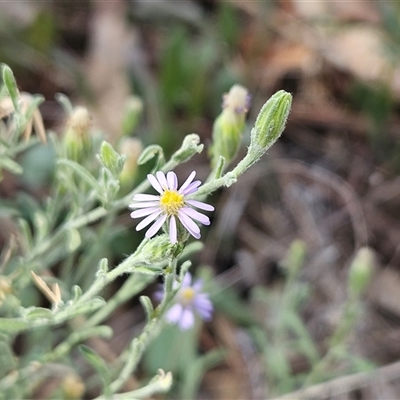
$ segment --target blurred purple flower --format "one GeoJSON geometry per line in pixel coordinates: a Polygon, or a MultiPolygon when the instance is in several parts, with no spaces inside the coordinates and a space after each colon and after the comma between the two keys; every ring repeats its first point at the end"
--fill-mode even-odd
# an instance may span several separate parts
{"type": "MultiPolygon", "coordinates": [[[[175,303],[166,313],[165,317],[168,322],[172,324],[177,324],[181,330],[186,330],[191,328],[194,326],[195,318],[195,314],[199,315],[204,321],[208,321],[212,318],[213,306],[207,293],[202,292],[203,282],[201,279],[196,280],[192,286],[192,275],[188,272],[183,279],[182,284],[174,299],[175,303]]],[[[157,299],[161,299],[163,295],[162,291],[158,291],[156,294],[157,299]]]]}
{"type": "Polygon", "coordinates": [[[162,171],[158,171],[155,175],[148,174],[147,177],[153,187],[160,195],[140,194],[134,195],[133,200],[139,202],[128,205],[131,208],[139,208],[130,214],[131,218],[147,217],[136,226],[137,232],[156,220],[148,230],[145,235],[148,239],[154,236],[168,218],[170,242],[177,243],[177,218],[190,234],[197,239],[201,238],[199,226],[192,220],[196,220],[204,225],[209,225],[210,221],[207,216],[193,209],[193,207],[208,211],[213,211],[214,207],[208,204],[195,200],[186,199],[187,196],[196,192],[201,184],[199,180],[193,181],[196,171],[192,172],[187,179],[178,190],[178,180],[176,174],[171,171],[165,175],[162,171]]]}

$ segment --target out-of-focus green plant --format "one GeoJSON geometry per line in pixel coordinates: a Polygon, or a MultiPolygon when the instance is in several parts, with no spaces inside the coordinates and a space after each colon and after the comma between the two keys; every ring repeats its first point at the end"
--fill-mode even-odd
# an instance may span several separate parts
{"type": "Polygon", "coordinates": [[[336,327],[326,341],[326,348],[322,349],[317,345],[308,328],[302,314],[305,307],[313,295],[311,284],[301,279],[302,269],[307,260],[307,250],[304,242],[297,239],[292,242],[285,257],[280,264],[280,268],[285,278],[283,282],[272,289],[268,289],[263,286],[256,286],[251,289],[250,305],[243,301],[233,289],[219,286],[217,282],[210,281],[210,294],[216,309],[245,330],[261,354],[261,361],[265,374],[265,397],[272,398],[301,398],[301,391],[311,385],[350,373],[371,371],[374,367],[372,363],[348,351],[349,341],[353,338],[354,330],[363,313],[361,300],[372,277],[374,266],[374,256],[370,248],[361,248],[356,254],[349,268],[347,287],[348,296],[336,327]],[[292,367],[293,357],[300,357],[307,361],[308,367],[306,371],[294,375],[292,367]]]}
{"type": "MultiPolygon", "coordinates": [[[[166,161],[162,147],[153,144],[134,157],[130,169],[136,163],[144,167],[153,160],[153,174],[149,179],[135,185],[128,193],[121,189],[121,176],[130,154],[119,154],[120,142],[111,147],[89,123],[89,113],[86,109],[73,107],[64,95],[57,96],[68,116],[61,138],[49,132],[47,142],[54,150],[55,166],[45,199],[39,200],[23,192],[13,203],[1,198],[0,213],[12,230],[0,255],[0,399],[31,397],[48,379],[55,378],[60,382],[52,395],[61,398],[81,398],[89,383],[78,378],[89,367],[94,371],[93,378],[100,393],[99,399],[120,399],[145,398],[171,389],[172,374],[160,371],[152,378],[133,391],[123,392],[124,385],[134,372],[152,340],[165,328],[164,322],[172,304],[189,314],[193,311],[187,308],[195,296],[210,308],[206,293],[199,292],[199,286],[183,284],[191,263],[188,259],[199,247],[198,243],[187,242],[188,236],[179,234],[184,226],[194,237],[199,237],[199,229],[192,219],[207,224],[210,219],[187,206],[213,208],[199,201],[221,187],[229,187],[267,151],[281,133],[285,125],[292,96],[280,91],[262,110],[262,118],[256,122],[247,156],[230,170],[224,173],[224,157],[220,155],[216,168],[199,190],[200,181],[186,181],[178,193],[176,176],[170,172],[177,166],[187,161],[205,148],[196,134],[186,135],[180,148],[166,161]],[[142,330],[138,331],[111,366],[93,348],[79,347],[84,361],[77,363],[75,349],[91,338],[109,339],[114,333],[104,322],[119,306],[139,293],[158,277],[163,279],[163,294],[159,304],[154,306],[148,297],[141,295],[140,300],[147,318],[142,330]],[[116,216],[130,205],[133,195],[139,202],[140,215],[148,219],[141,222],[142,227],[161,215],[158,228],[167,217],[179,219],[178,228],[171,223],[163,228],[170,234],[150,234],[122,261],[113,265],[111,244],[123,229],[116,223],[116,216]],[[124,275],[127,281],[111,296],[107,296],[107,289],[112,282],[124,275]],[[17,358],[13,346],[18,334],[23,345],[17,358]],[[143,194],[151,185],[161,196],[143,194]],[[272,107],[275,112],[264,112],[272,107]],[[43,295],[51,305],[43,301],[43,295]]],[[[2,64],[1,98],[10,98],[13,109],[0,122],[0,145],[1,167],[15,174],[23,172],[17,156],[30,147],[39,145],[36,136],[29,136],[23,142],[23,136],[42,97],[35,97],[25,110],[12,71],[2,64]]],[[[220,360],[221,352],[213,352],[203,356],[193,353],[194,367],[185,372],[186,382],[183,396],[193,396],[203,371],[220,360]]],[[[33,124],[37,134],[41,128],[33,124]]],[[[186,315],[189,322],[195,317],[186,315]]],[[[191,343],[197,340],[194,332],[191,343]]]]}
{"type": "Polygon", "coordinates": [[[301,316],[302,308],[310,298],[312,291],[310,284],[301,281],[300,276],[302,267],[305,261],[306,251],[304,242],[296,239],[290,247],[286,258],[281,265],[286,275],[286,279],[282,290],[271,292],[262,287],[257,287],[252,290],[254,304],[261,304],[260,309],[265,311],[265,319],[261,322],[261,326],[254,323],[250,326],[249,330],[263,355],[264,363],[270,396],[277,396],[327,380],[336,376],[345,374],[344,369],[349,373],[369,371],[373,368],[373,364],[348,352],[348,342],[353,332],[355,325],[362,315],[361,298],[372,276],[373,266],[373,256],[370,249],[364,247],[358,251],[349,269],[348,286],[348,298],[342,309],[341,317],[335,329],[327,341],[327,349],[322,353],[316,345],[301,316]],[[310,365],[309,371],[295,376],[292,372],[290,358],[295,354],[305,357],[310,365]],[[341,365],[340,371],[336,369],[337,365],[341,365]]]}

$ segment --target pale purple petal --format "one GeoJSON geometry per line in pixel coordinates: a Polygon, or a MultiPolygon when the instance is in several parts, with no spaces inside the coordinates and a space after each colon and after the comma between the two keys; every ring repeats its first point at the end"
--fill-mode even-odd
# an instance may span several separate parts
{"type": "Polygon", "coordinates": [[[157,171],[156,173],[156,177],[161,186],[164,191],[168,189],[168,184],[165,175],[162,171],[157,171]]]}
{"type": "Polygon", "coordinates": [[[154,207],[152,208],[145,208],[137,210],[134,211],[130,214],[131,218],[138,218],[146,216],[151,214],[159,210],[159,207],[154,207]]]}
{"type": "Polygon", "coordinates": [[[210,225],[210,221],[208,217],[206,215],[202,214],[195,210],[191,208],[186,207],[182,207],[181,209],[182,213],[184,213],[193,219],[197,221],[198,221],[204,225],[210,225]]]}
{"type": "Polygon", "coordinates": [[[189,272],[187,272],[183,278],[181,288],[186,288],[190,286],[191,285],[192,277],[191,273],[189,272]]]}
{"type": "Polygon", "coordinates": [[[188,195],[193,193],[197,191],[198,187],[201,185],[201,181],[197,180],[197,181],[192,182],[188,187],[183,190],[181,188],[180,192],[181,194],[188,195]]]}
{"type": "Polygon", "coordinates": [[[158,201],[150,201],[146,202],[138,203],[133,203],[129,205],[129,208],[143,208],[154,207],[159,206],[160,202],[158,201]]]}
{"type": "Polygon", "coordinates": [[[147,177],[150,183],[156,191],[160,193],[161,195],[164,192],[157,179],[153,175],[149,174],[148,173],[147,177]]]}
{"type": "Polygon", "coordinates": [[[160,196],[156,195],[146,194],[136,194],[133,196],[133,200],[138,201],[150,201],[159,200],[160,196]]]}
{"type": "Polygon", "coordinates": [[[202,320],[206,321],[210,321],[212,318],[213,310],[208,310],[196,309],[197,314],[199,315],[202,320]]]}
{"type": "Polygon", "coordinates": [[[170,217],[169,228],[169,234],[171,243],[173,244],[177,242],[177,231],[176,220],[174,216],[173,215],[170,217]]]}
{"type": "Polygon", "coordinates": [[[183,308],[181,304],[177,303],[170,308],[165,315],[165,317],[167,320],[169,322],[173,324],[176,323],[178,323],[181,318],[183,310],[183,308]]]}
{"type": "Polygon", "coordinates": [[[158,210],[156,211],[144,219],[136,226],[136,230],[138,231],[144,228],[148,225],[153,221],[161,214],[162,210],[158,210]]]}
{"type": "Polygon", "coordinates": [[[196,293],[200,293],[200,292],[202,289],[204,284],[203,279],[197,279],[193,284],[192,286],[196,293]]]}
{"type": "Polygon", "coordinates": [[[167,176],[168,186],[170,190],[177,190],[178,182],[177,176],[176,175],[173,171],[169,171],[167,174],[167,176]]]}
{"type": "Polygon", "coordinates": [[[193,301],[193,306],[196,311],[200,316],[201,318],[205,320],[209,320],[211,318],[213,310],[213,306],[211,301],[209,299],[208,295],[204,293],[203,293],[196,295],[193,301]]]}
{"type": "Polygon", "coordinates": [[[147,230],[145,234],[146,238],[150,238],[156,234],[157,232],[161,227],[165,221],[167,217],[164,213],[148,230],[147,230]]]}
{"type": "Polygon", "coordinates": [[[153,297],[156,301],[161,302],[164,297],[164,288],[162,284],[158,285],[159,289],[158,290],[154,292],[153,297]]]}
{"type": "Polygon", "coordinates": [[[193,180],[197,172],[193,171],[182,185],[178,192],[182,194],[184,190],[188,187],[193,180]]]}
{"type": "Polygon", "coordinates": [[[201,237],[199,227],[191,220],[189,216],[188,216],[180,210],[178,212],[178,217],[181,222],[191,235],[198,239],[201,237]]]}
{"type": "Polygon", "coordinates": [[[186,200],[186,204],[187,203],[197,208],[207,211],[213,211],[214,209],[215,208],[211,205],[195,200],[186,200]]]}
{"type": "Polygon", "coordinates": [[[178,323],[180,328],[183,330],[186,330],[192,327],[193,327],[195,320],[194,321],[194,316],[192,310],[185,308],[182,313],[181,316],[179,323],[178,323]]]}

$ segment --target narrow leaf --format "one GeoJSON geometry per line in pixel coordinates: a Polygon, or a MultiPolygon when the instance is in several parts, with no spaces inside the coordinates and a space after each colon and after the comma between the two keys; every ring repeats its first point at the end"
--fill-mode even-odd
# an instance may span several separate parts
{"type": "Polygon", "coordinates": [[[99,184],[95,178],[83,167],[79,164],[71,160],[64,159],[60,159],[56,162],[60,165],[63,165],[71,169],[85,181],[89,184],[89,186],[95,190],[96,192],[100,194],[102,190],[101,186],[99,184]]]}
{"type": "Polygon", "coordinates": [[[79,345],[79,349],[81,353],[89,364],[97,371],[100,376],[103,383],[104,389],[104,396],[109,399],[110,396],[110,382],[111,382],[109,370],[104,360],[93,350],[89,347],[85,345],[79,345]]]}
{"type": "Polygon", "coordinates": [[[10,97],[13,103],[14,109],[18,112],[20,112],[19,95],[19,91],[12,71],[6,64],[2,64],[2,75],[3,81],[6,87],[10,97]]]}

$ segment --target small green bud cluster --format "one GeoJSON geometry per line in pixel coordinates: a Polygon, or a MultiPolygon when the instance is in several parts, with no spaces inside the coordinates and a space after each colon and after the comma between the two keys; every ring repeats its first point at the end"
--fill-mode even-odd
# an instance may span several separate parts
{"type": "Polygon", "coordinates": [[[103,167],[110,171],[113,177],[117,179],[121,173],[123,169],[126,156],[122,155],[119,155],[109,143],[104,140],[101,146],[100,152],[101,153],[97,156],[99,160],[103,167]]]}
{"type": "Polygon", "coordinates": [[[245,88],[239,85],[234,85],[227,94],[223,96],[222,112],[215,121],[213,127],[213,141],[210,153],[212,167],[216,167],[221,156],[225,159],[226,165],[230,163],[236,155],[240,145],[241,139],[245,126],[245,117],[250,105],[250,96],[245,88]]]}
{"type": "Polygon", "coordinates": [[[68,159],[81,163],[85,160],[92,150],[92,140],[90,135],[91,121],[91,117],[86,107],[78,106],[72,110],[67,122],[67,128],[64,137],[64,144],[66,151],[66,155],[68,159]]]}
{"type": "Polygon", "coordinates": [[[251,144],[248,152],[253,152],[260,157],[275,143],[282,133],[285,127],[290,110],[292,101],[292,95],[282,90],[280,90],[271,97],[264,105],[261,109],[251,133],[251,144]]]}

